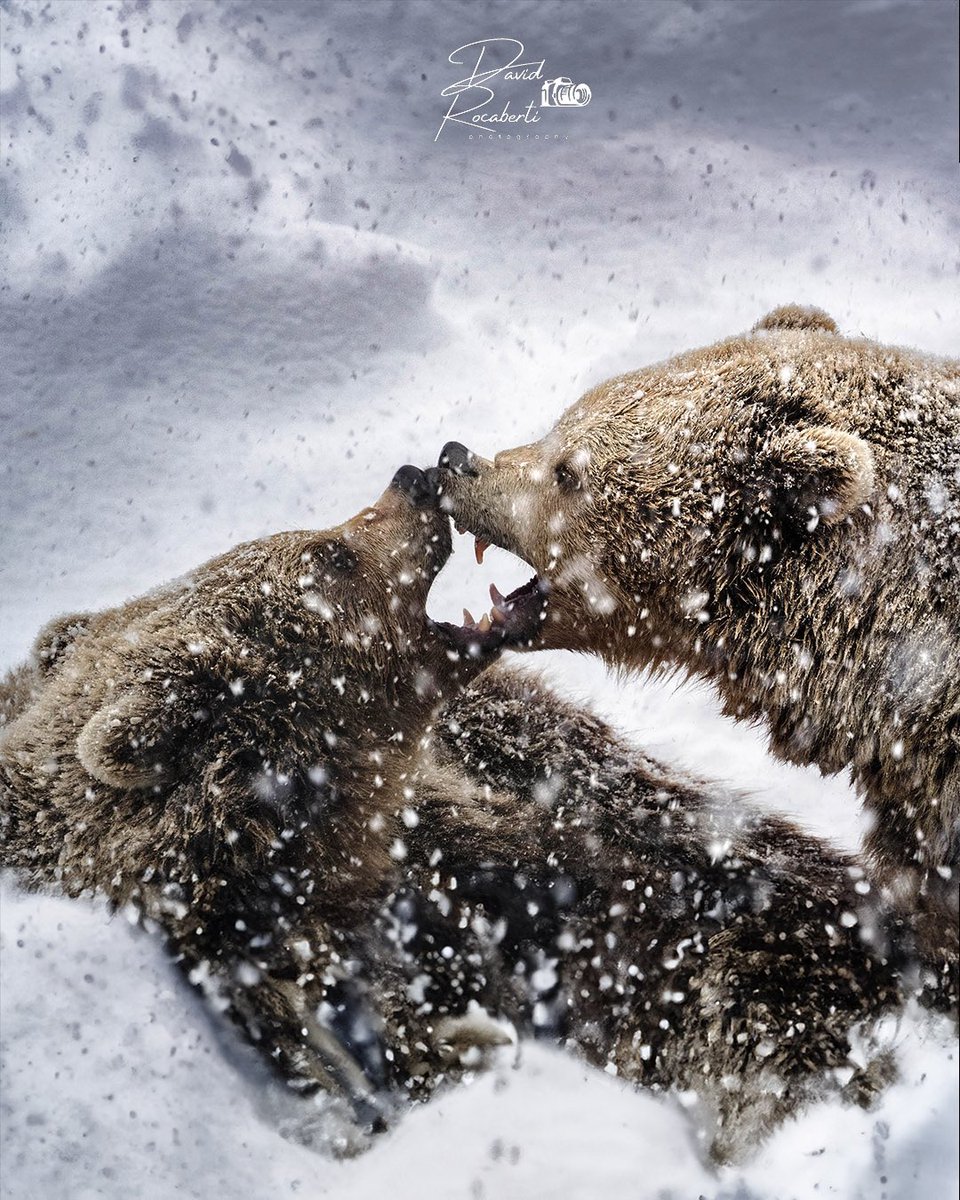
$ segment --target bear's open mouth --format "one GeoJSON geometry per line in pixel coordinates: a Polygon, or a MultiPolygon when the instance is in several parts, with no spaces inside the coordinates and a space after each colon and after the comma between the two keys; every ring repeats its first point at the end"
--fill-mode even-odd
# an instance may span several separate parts
{"type": "MultiPolygon", "coordinates": [[[[461,655],[472,658],[481,658],[493,655],[503,648],[531,646],[538,636],[545,619],[549,589],[549,583],[539,575],[535,575],[529,580],[504,596],[493,582],[488,586],[492,607],[477,620],[465,608],[463,626],[447,622],[432,621],[433,628],[461,655]]],[[[476,537],[476,557],[478,563],[482,562],[484,550],[491,544],[476,537]]]]}

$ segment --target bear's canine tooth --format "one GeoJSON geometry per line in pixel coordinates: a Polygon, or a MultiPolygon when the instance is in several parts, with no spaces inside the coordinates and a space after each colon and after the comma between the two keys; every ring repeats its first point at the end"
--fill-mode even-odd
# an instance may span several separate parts
{"type": "Polygon", "coordinates": [[[477,564],[482,564],[484,554],[490,543],[476,536],[475,543],[475,556],[477,564]]]}
{"type": "Polygon", "coordinates": [[[495,607],[502,608],[507,598],[502,594],[494,583],[491,583],[489,587],[489,595],[495,607]]]}
{"type": "Polygon", "coordinates": [[[465,626],[474,627],[476,623],[474,618],[467,608],[463,608],[463,617],[465,626]]]}

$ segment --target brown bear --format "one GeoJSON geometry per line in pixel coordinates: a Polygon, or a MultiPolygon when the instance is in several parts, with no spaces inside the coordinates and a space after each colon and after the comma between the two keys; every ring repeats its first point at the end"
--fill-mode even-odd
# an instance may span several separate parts
{"type": "MultiPolygon", "coordinates": [[[[403,795],[377,805],[367,829],[329,823],[329,810],[311,812],[317,828],[297,871],[279,853],[245,861],[242,879],[215,849],[225,827],[216,817],[195,844],[176,843],[181,869],[159,904],[152,890],[171,871],[142,845],[127,849],[142,855],[131,898],[165,933],[184,966],[200,971],[291,1079],[345,1091],[365,1125],[381,1126],[393,1109],[384,1080],[421,1099],[507,1035],[484,1014],[507,1018],[520,1032],[569,1045],[596,1066],[652,1089],[676,1088],[699,1099],[698,1123],[716,1161],[738,1158],[809,1099],[835,1094],[868,1104],[892,1075],[892,1061],[875,1034],[878,1021],[903,1007],[898,924],[883,908],[859,865],[776,818],[762,817],[719,788],[684,779],[623,744],[604,724],[518,671],[493,667],[449,702],[404,778],[403,795]],[[351,906],[328,889],[347,850],[337,839],[350,829],[361,849],[380,823],[392,835],[397,869],[363,881],[351,906]],[[188,859],[193,873],[212,872],[216,900],[181,886],[188,859]]],[[[7,860],[29,862],[35,882],[55,876],[68,888],[116,889],[114,856],[89,853],[81,875],[51,853],[72,831],[66,804],[58,825],[9,838],[7,860]]],[[[254,778],[215,797],[239,829],[259,788],[254,778]]],[[[128,829],[100,811],[93,816],[105,847],[123,840],[128,829]]],[[[54,644],[63,620],[39,639],[40,656],[54,644]]],[[[353,803],[355,781],[335,798],[345,809],[353,803]]],[[[336,726],[344,738],[355,732],[347,721],[336,726]]],[[[292,755],[313,746],[283,743],[292,755]]],[[[94,623],[70,617],[75,632],[94,623]]],[[[153,811],[161,826],[176,815],[153,811]]]]}
{"type": "Polygon", "coordinates": [[[542,440],[484,459],[451,442],[442,452],[444,507],[479,543],[503,546],[533,565],[538,577],[506,600],[492,589],[497,610],[546,613],[538,645],[597,653],[618,667],[680,669],[713,682],[730,717],[765,721],[776,756],[833,772],[848,768],[875,821],[866,844],[891,893],[912,898],[923,955],[938,973],[946,972],[948,1002],[956,1004],[958,834],[960,813],[960,364],[841,335],[825,313],[788,305],[769,314],[750,332],[610,380],[584,394],[542,440]]]}
{"type": "MultiPolygon", "coordinates": [[[[437,512],[424,474],[403,468],[377,503],[337,529],[280,534],[239,546],[174,583],[112,610],[54,621],[40,636],[33,663],[10,674],[2,691],[0,742],[0,861],[33,886],[53,884],[70,895],[95,890],[163,931],[179,964],[212,989],[289,1078],[305,1086],[320,1085],[348,1098],[365,1125],[377,1125],[389,1114],[391,1092],[418,1094],[441,1078],[452,1046],[497,1036],[470,1013],[491,985],[471,932],[442,936],[458,953],[439,959],[427,996],[413,997],[406,956],[399,954],[385,904],[417,805],[440,792],[445,813],[458,786],[465,809],[469,790],[432,761],[423,766],[425,733],[437,704],[525,630],[507,621],[474,654],[460,654],[457,631],[431,623],[424,610],[429,585],[450,551],[449,521],[437,512]]],[[[448,819],[443,844],[478,862],[488,819],[478,804],[467,829],[448,819]]],[[[433,823],[418,834],[426,859],[433,855],[433,823]]]]}
{"type": "Polygon", "coordinates": [[[508,970],[526,984],[522,1029],[571,1046],[590,1062],[624,1079],[656,1089],[678,1089],[699,1101],[698,1122],[715,1161],[741,1158],[767,1132],[811,1098],[835,1094],[867,1104],[892,1074],[892,1059],[876,1036],[878,1018],[901,1011],[905,993],[900,923],[887,912],[860,865],[777,817],[763,816],[717,785],[686,779],[626,745],[601,721],[561,700],[535,678],[495,665],[449,702],[439,719],[437,751],[441,761],[490,789],[489,811],[507,830],[520,823],[530,831],[526,859],[505,872],[501,862],[466,862],[444,844],[433,884],[446,913],[475,928],[483,915],[508,970]]]}
{"type": "Polygon", "coordinates": [[[405,467],[378,503],[337,530],[283,534],[239,547],[174,584],[106,613],[62,618],[42,632],[33,664],[15,673],[6,696],[11,719],[0,740],[4,863],[35,884],[105,893],[161,929],[182,966],[204,981],[292,1081],[345,1095],[366,1127],[384,1124],[399,1094],[422,1097],[507,1035],[485,1013],[578,1047],[587,1059],[638,1083],[689,1090],[705,1101],[714,1156],[728,1158],[837,1078],[858,1100],[870,1097],[887,1075],[882,1053],[855,1061],[853,1042],[902,1001],[897,932],[856,864],[778,820],[751,818],[719,789],[684,781],[618,742],[606,727],[515,672],[489,669],[469,691],[459,692],[506,644],[522,644],[537,631],[538,614],[500,614],[488,631],[437,625],[425,616],[426,591],[451,550],[448,523],[435,508],[429,476],[405,467]],[[439,702],[448,705],[432,738],[429,729],[439,702]]]}

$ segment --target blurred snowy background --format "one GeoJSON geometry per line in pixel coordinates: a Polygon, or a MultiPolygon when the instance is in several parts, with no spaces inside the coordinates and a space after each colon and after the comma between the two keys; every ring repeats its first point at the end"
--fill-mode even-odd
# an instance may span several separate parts
{"type": "MultiPolygon", "coordinates": [[[[222,0],[0,0],[2,116],[0,195],[0,669],[23,657],[39,624],[59,612],[120,602],[236,542],[278,529],[333,524],[374,498],[403,461],[429,465],[449,437],[487,453],[541,435],[567,403],[604,376],[746,327],[772,306],[792,300],[824,306],[846,331],[956,354],[960,312],[957,171],[957,6],[954,0],[651,0],[616,3],[222,0]],[[591,86],[588,108],[544,111],[538,140],[479,139],[460,125],[435,136],[448,103],[439,92],[468,72],[446,61],[457,46],[486,37],[517,38],[546,71],[591,86]]],[[[906,1020],[897,1035],[904,1075],[874,1114],[822,1106],[779,1133],[749,1165],[713,1174],[700,1163],[680,1106],[623,1087],[543,1048],[413,1114],[361,1160],[340,1164],[302,1145],[307,1126],[243,1054],[224,1044],[153,945],[95,905],[19,895],[8,879],[2,888],[2,1189],[4,1197],[328,1196],[546,1197],[945,1197],[957,1194],[957,1043],[922,1022],[906,1020]]],[[[858,845],[862,820],[847,782],[771,763],[760,733],[724,722],[706,690],[672,683],[616,683],[597,664],[559,655],[537,661],[564,691],[588,701],[664,759],[735,782],[844,846],[858,845]]],[[[434,615],[449,616],[527,578],[523,567],[493,549],[479,570],[465,542],[435,590],[434,615]]],[[[497,95],[531,98],[531,84],[497,95]]]]}

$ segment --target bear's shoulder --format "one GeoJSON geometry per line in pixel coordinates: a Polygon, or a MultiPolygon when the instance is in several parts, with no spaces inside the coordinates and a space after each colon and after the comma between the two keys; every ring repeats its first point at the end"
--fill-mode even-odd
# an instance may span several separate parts
{"type": "Polygon", "coordinates": [[[838,325],[825,311],[817,307],[788,304],[776,308],[761,318],[753,327],[753,332],[783,330],[817,330],[834,334],[838,332],[838,325]]]}

